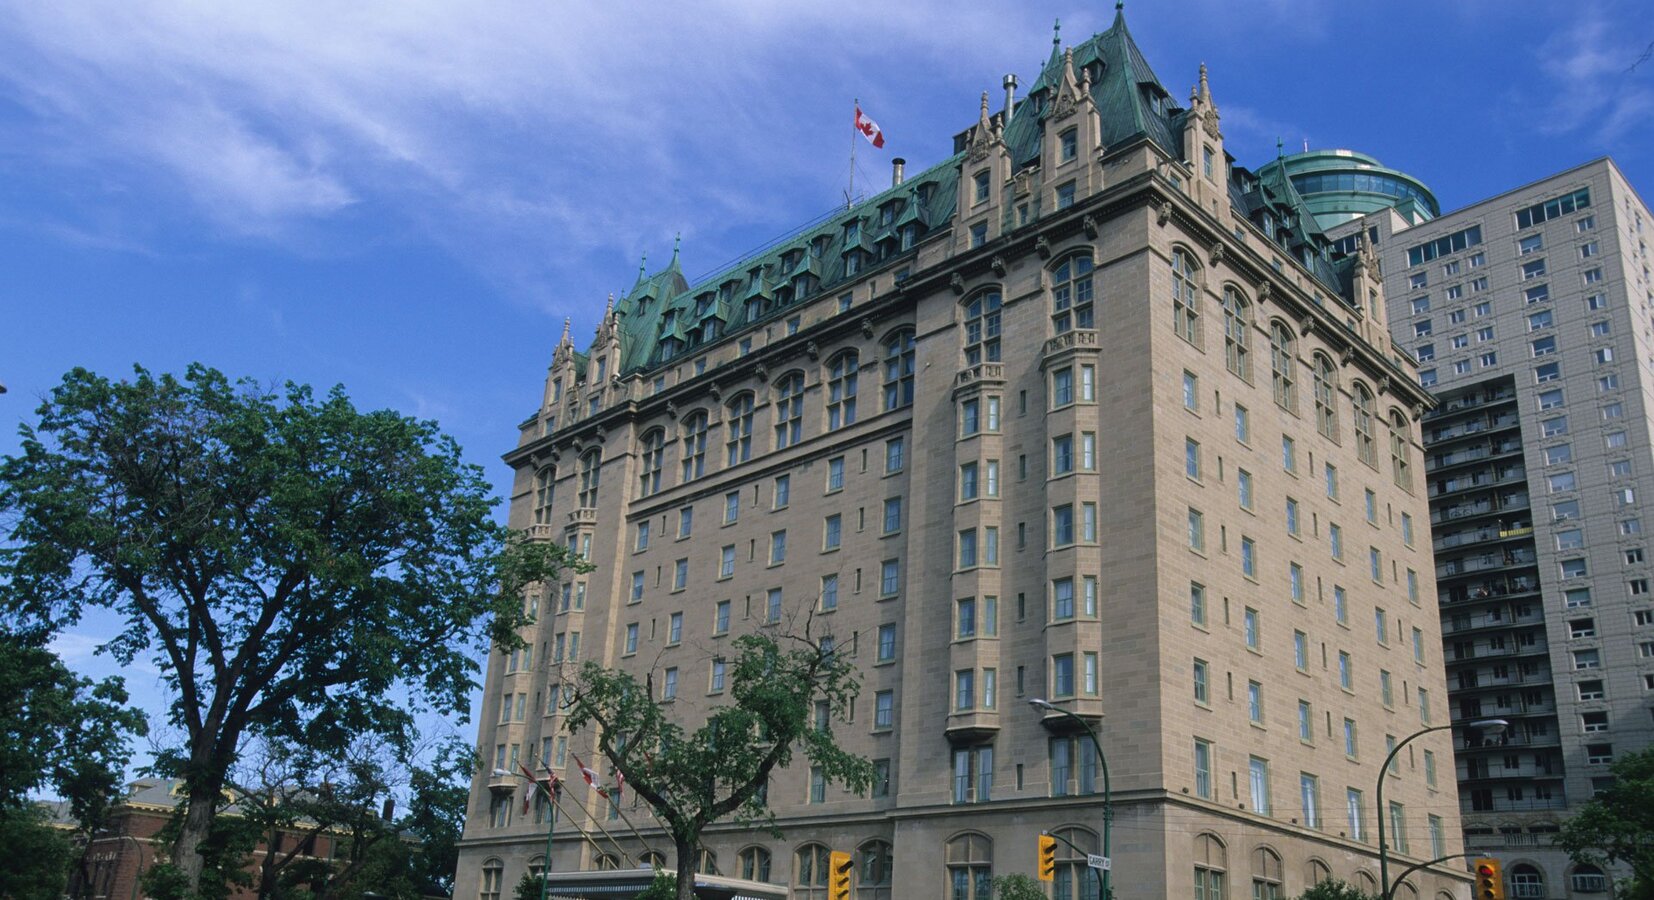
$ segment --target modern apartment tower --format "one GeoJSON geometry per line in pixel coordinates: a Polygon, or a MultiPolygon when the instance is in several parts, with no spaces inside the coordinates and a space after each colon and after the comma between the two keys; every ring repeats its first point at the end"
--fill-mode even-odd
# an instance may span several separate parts
{"type": "MultiPolygon", "coordinates": [[[[478,750],[491,765],[474,780],[458,877],[459,896],[501,900],[523,873],[545,866],[546,808],[524,811],[517,764],[568,776],[569,816],[556,822],[550,866],[559,871],[652,862],[675,866],[631,834],[573,770],[575,756],[614,778],[593,756],[591,734],[568,734],[558,700],[583,660],[649,675],[660,700],[689,722],[726,698],[730,641],[754,629],[786,629],[805,615],[858,663],[865,687],[850,720],[829,723],[839,742],[874,760],[879,776],[870,796],[854,796],[797,766],[774,777],[767,791],[784,838],[730,824],[714,827],[701,869],[786,886],[793,897],[826,897],[826,853],[854,852],[856,898],[985,898],[992,875],[1034,872],[1038,831],[1062,836],[1054,897],[1095,896],[1086,856],[1109,846],[1116,897],[1284,898],[1333,876],[1378,893],[1380,827],[1394,857],[1388,873],[1461,849],[1451,763],[1448,717],[1419,419],[1432,404],[1410,356],[1392,349],[1378,259],[1368,250],[1338,257],[1289,181],[1233,164],[1204,68],[1182,104],[1159,83],[1118,13],[1110,29],[1052,54],[1024,99],[991,111],[986,93],[950,157],[892,185],[704,278],[685,279],[677,257],[610,303],[591,343],[578,347],[565,327],[537,403],[505,459],[516,470],[509,522],[534,538],[575,547],[596,569],[535,594],[527,650],[490,658],[478,750]],[[580,838],[603,823],[626,851],[580,838]]],[[[1466,894],[1462,864],[1413,872],[1395,896],[1444,900],[1466,894]]],[[[646,839],[655,833],[647,808],[625,808],[646,839]]]]}
{"type": "MultiPolygon", "coordinates": [[[[1651,213],[1610,159],[1600,159],[1439,217],[1409,217],[1387,209],[1328,229],[1347,243],[1359,232],[1377,244],[1385,278],[1394,341],[1419,359],[1421,383],[1436,393],[1440,404],[1424,420],[1423,437],[1448,684],[1454,720],[1499,717],[1512,723],[1505,737],[1458,744],[1457,765],[1466,846],[1501,857],[1513,897],[1531,898],[1587,895],[1608,890],[1608,874],[1592,866],[1577,867],[1549,844],[1560,823],[1607,781],[1614,754],[1646,747],[1654,737],[1654,601],[1644,533],[1654,481],[1650,442],[1651,316],[1654,294],[1645,234],[1651,213]]],[[[1299,158],[1289,156],[1282,164],[1297,184],[1299,158]]],[[[1329,209],[1339,198],[1324,190],[1316,199],[1329,209]]]]}

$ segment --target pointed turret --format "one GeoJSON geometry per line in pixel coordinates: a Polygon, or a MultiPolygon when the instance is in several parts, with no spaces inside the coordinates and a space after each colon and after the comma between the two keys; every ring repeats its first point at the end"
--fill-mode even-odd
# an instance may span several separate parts
{"type": "Polygon", "coordinates": [[[561,335],[555,347],[552,360],[548,369],[542,403],[543,409],[550,411],[555,416],[557,406],[563,399],[564,390],[575,383],[574,346],[571,337],[571,320],[565,316],[561,335]]]}
{"type": "Polygon", "coordinates": [[[1227,161],[1217,110],[1212,98],[1207,67],[1201,62],[1196,85],[1191,88],[1189,107],[1184,115],[1183,156],[1185,164],[1190,169],[1193,188],[1191,192],[1203,208],[1223,221],[1227,221],[1229,202],[1227,161]]]}

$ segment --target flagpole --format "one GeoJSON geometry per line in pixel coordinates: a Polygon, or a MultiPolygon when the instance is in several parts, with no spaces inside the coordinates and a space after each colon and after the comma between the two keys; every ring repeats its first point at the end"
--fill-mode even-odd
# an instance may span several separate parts
{"type": "Polygon", "coordinates": [[[584,803],[574,796],[571,791],[570,798],[584,815],[588,816],[597,829],[601,832],[621,855],[623,859],[635,865],[635,861],[624,849],[607,829],[603,825],[600,818],[586,807],[584,803]]]}
{"type": "MultiPolygon", "coordinates": [[[[847,209],[853,205],[855,165],[855,156],[857,145],[858,129],[853,128],[852,141],[850,156],[849,188],[846,193],[847,209]]],[[[859,112],[859,97],[853,101],[855,110],[859,112]]]]}

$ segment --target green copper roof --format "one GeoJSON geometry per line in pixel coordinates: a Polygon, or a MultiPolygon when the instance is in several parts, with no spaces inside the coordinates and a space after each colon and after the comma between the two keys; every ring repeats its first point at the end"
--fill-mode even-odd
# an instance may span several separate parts
{"type": "Polygon", "coordinates": [[[1439,202],[1425,184],[1409,174],[1383,166],[1375,157],[1346,149],[1308,151],[1280,158],[1265,168],[1278,168],[1284,171],[1325,229],[1386,208],[1393,208],[1414,224],[1440,216],[1439,202]]]}
{"type": "MultiPolygon", "coordinates": [[[[829,292],[852,277],[846,262],[853,251],[867,257],[861,268],[880,267],[910,252],[917,240],[952,223],[964,150],[957,153],[902,183],[846,208],[841,208],[691,284],[680,271],[677,246],[668,267],[649,275],[644,264],[633,287],[615,303],[621,346],[621,373],[645,369],[692,352],[699,344],[741,331],[756,322],[782,316],[796,303],[829,292]]],[[[1175,104],[1136,45],[1119,10],[1109,28],[1063,53],[1058,40],[1028,95],[1004,126],[1002,137],[1016,169],[1037,164],[1047,122],[1059,91],[1088,83],[1090,95],[1098,110],[1104,147],[1112,148],[1146,138],[1174,158],[1183,158],[1182,137],[1188,111],[1175,104]]],[[[1351,260],[1331,260],[1322,228],[1293,182],[1293,172],[1278,160],[1255,174],[1237,165],[1231,169],[1230,196],[1237,211],[1247,216],[1286,253],[1309,268],[1335,297],[1349,292],[1351,260]]],[[[577,368],[584,370],[585,354],[575,354],[577,368]]]]}

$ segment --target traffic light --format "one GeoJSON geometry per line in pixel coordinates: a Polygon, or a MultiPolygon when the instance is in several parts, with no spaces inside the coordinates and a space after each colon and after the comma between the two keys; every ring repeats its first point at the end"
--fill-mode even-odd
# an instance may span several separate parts
{"type": "Polygon", "coordinates": [[[849,900],[851,888],[851,876],[853,869],[852,855],[846,852],[832,851],[830,855],[829,868],[829,900],[849,900]]]}
{"type": "Polygon", "coordinates": [[[1505,900],[1505,891],[1500,860],[1493,858],[1477,858],[1475,862],[1476,883],[1475,885],[1474,900],[1505,900]]]}
{"type": "Polygon", "coordinates": [[[1038,860],[1037,871],[1039,880],[1048,882],[1054,881],[1055,875],[1057,842],[1055,837],[1043,834],[1038,837],[1038,860]]]}

